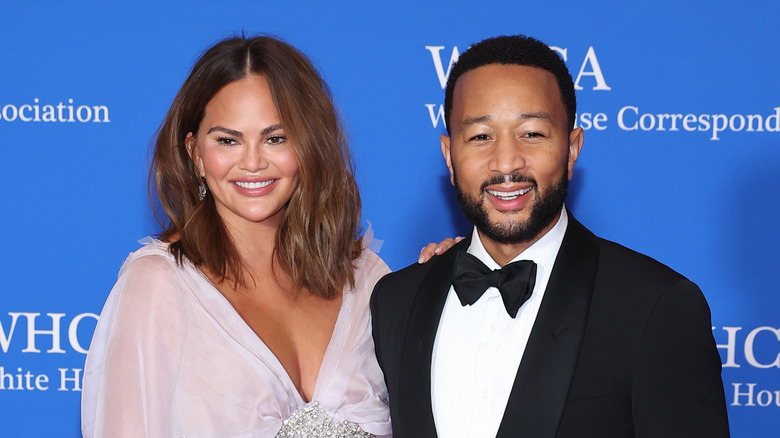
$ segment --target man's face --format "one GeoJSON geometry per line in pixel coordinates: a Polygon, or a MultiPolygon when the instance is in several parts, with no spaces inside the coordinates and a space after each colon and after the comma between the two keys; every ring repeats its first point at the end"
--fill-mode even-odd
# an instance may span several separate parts
{"type": "Polygon", "coordinates": [[[569,180],[582,145],[582,130],[578,128],[569,133],[566,114],[555,77],[551,73],[539,68],[515,65],[489,64],[467,72],[458,79],[454,90],[450,130],[451,136],[441,136],[442,150],[461,206],[468,219],[476,225],[482,236],[499,243],[532,243],[552,228],[560,213],[569,180]]]}

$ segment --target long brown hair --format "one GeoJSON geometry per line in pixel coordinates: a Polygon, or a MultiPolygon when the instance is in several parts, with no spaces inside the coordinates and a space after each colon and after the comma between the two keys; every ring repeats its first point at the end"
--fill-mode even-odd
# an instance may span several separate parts
{"type": "Polygon", "coordinates": [[[175,98],[156,137],[149,179],[151,196],[152,180],[167,220],[161,221],[164,229],[159,238],[171,242],[170,250],[181,264],[183,257],[212,273],[218,282],[229,280],[245,286],[245,270],[230,234],[218,213],[210,190],[201,202],[197,193],[201,178],[185,147],[186,134],[197,132],[207,104],[225,85],[252,75],[261,75],[269,81],[275,105],[279,113],[283,129],[293,145],[299,165],[299,183],[287,205],[274,242],[275,261],[291,276],[295,289],[307,288],[312,294],[327,298],[334,298],[347,282],[354,285],[352,260],[359,256],[361,249],[359,224],[361,202],[354,176],[354,167],[328,87],[306,56],[286,43],[267,35],[252,38],[236,37],[223,40],[203,53],[175,98]]]}

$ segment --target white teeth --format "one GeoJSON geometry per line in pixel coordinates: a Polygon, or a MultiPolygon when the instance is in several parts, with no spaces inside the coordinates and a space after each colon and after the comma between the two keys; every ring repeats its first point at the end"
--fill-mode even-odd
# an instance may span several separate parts
{"type": "Polygon", "coordinates": [[[529,192],[533,187],[529,187],[527,188],[518,190],[510,192],[497,191],[493,190],[486,190],[489,194],[502,200],[511,200],[515,199],[519,196],[523,195],[529,192]]]}
{"type": "Polygon", "coordinates": [[[269,185],[275,181],[276,180],[266,180],[268,181],[256,182],[250,182],[236,181],[236,185],[243,188],[248,189],[256,189],[264,187],[269,185]]]}

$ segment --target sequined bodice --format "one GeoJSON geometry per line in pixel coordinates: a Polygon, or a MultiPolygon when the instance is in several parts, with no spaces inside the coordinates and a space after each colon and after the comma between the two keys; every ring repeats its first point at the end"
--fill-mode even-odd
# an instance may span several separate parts
{"type": "Polygon", "coordinates": [[[374,438],[375,436],[362,430],[358,425],[346,422],[346,421],[338,423],[333,421],[322,408],[318,402],[314,401],[300,407],[294,411],[290,417],[284,420],[282,428],[276,436],[276,438],[374,438]]]}

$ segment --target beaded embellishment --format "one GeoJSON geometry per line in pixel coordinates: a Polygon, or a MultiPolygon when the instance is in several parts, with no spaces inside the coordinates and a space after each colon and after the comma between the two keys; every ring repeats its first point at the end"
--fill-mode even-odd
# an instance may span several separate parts
{"type": "Polygon", "coordinates": [[[284,420],[282,429],[277,433],[276,438],[375,438],[375,436],[369,433],[364,431],[357,425],[346,421],[339,423],[334,422],[320,406],[316,400],[300,407],[293,412],[290,417],[284,420]]]}

